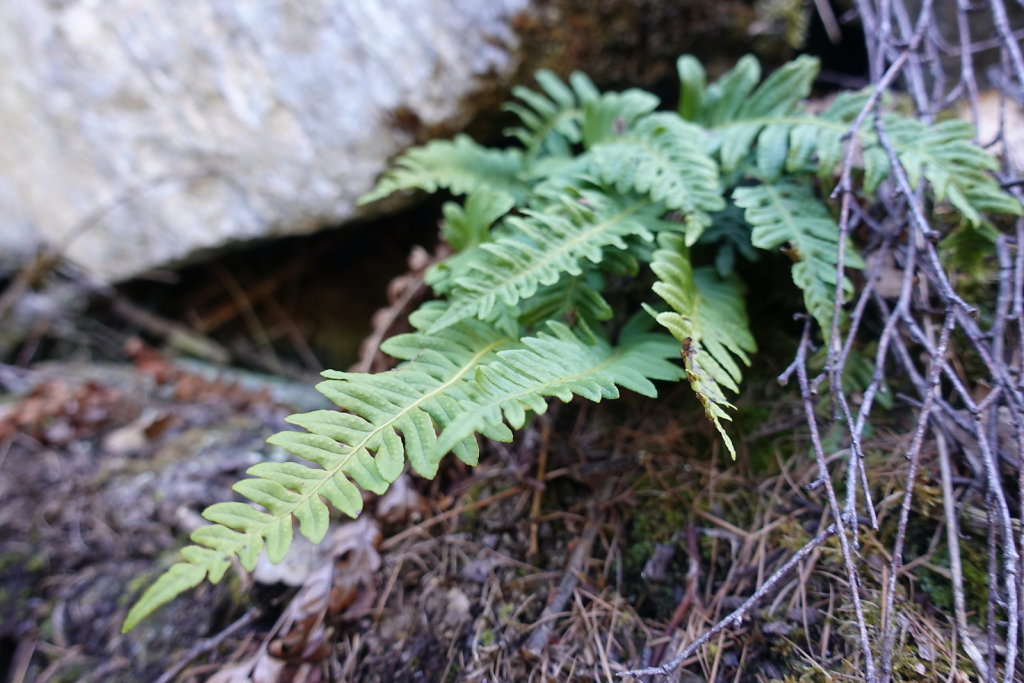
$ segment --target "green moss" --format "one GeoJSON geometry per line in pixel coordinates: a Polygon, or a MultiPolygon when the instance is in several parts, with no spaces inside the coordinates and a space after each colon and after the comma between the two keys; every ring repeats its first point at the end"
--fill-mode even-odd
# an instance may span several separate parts
{"type": "Polygon", "coordinates": [[[479,638],[479,644],[484,647],[488,647],[494,645],[496,641],[496,635],[493,629],[488,628],[481,631],[479,638]]]}

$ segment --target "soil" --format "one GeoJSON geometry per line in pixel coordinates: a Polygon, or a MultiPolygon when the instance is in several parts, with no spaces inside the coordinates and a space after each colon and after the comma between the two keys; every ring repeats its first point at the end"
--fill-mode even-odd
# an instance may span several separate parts
{"type": "MultiPolygon", "coordinates": [[[[0,424],[17,426],[0,451],[0,583],[4,592],[5,677],[13,681],[509,681],[616,680],[619,672],[664,661],[734,608],[826,522],[819,500],[806,489],[817,477],[801,436],[790,428],[800,409],[778,390],[748,391],[740,412],[761,425],[743,444],[738,462],[728,461],[686,391],[673,390],[656,403],[634,396],[609,404],[557,404],[508,446],[487,444],[482,464],[471,470],[451,461],[433,482],[405,479],[357,522],[334,520],[329,544],[319,552],[297,542],[283,569],[232,575],[219,586],[203,586],[160,610],[127,636],[118,631],[127,608],[159,570],[167,566],[208,503],[230,499],[230,484],[258,459],[282,457],[263,442],[288,412],[316,405],[303,385],[208,378],[137,346],[133,365],[54,365],[6,378],[19,386],[0,414],[0,424]]],[[[834,541],[819,548],[738,626],[684,664],[682,680],[817,680],[827,671],[857,673],[858,647],[842,592],[841,561],[834,541]]],[[[928,547],[930,510],[916,517],[923,571],[900,612],[907,625],[897,661],[903,680],[970,674],[969,663],[957,659],[941,604],[941,548],[928,547]]],[[[892,466],[876,484],[880,497],[902,486],[900,465],[892,466]]],[[[878,543],[862,550],[869,567],[886,564],[878,543]]],[[[892,532],[887,516],[878,535],[892,532]]],[[[899,439],[874,446],[896,449],[899,439]]]]}

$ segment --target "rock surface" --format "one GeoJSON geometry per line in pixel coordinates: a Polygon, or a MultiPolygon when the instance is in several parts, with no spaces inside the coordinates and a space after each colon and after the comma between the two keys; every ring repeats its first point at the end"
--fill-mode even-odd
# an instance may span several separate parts
{"type": "Polygon", "coordinates": [[[50,2],[7,2],[0,4],[0,31],[6,37],[0,50],[0,123],[5,133],[0,140],[0,251],[10,256],[29,252],[41,241],[64,250],[73,261],[105,279],[117,280],[234,241],[308,232],[324,224],[336,224],[356,214],[355,199],[366,191],[392,155],[411,141],[410,120],[418,127],[458,125],[471,109],[464,104],[485,78],[501,77],[516,68],[516,37],[507,22],[527,5],[527,0],[352,0],[340,3],[323,0],[209,0],[197,3],[169,3],[156,0],[57,0],[50,2]]]}
{"type": "MultiPolygon", "coordinates": [[[[698,54],[716,70],[752,48],[772,62],[788,50],[776,22],[747,0],[644,0],[345,0],[265,0],[170,3],[159,0],[52,0],[0,3],[0,127],[0,216],[0,270],[46,243],[94,275],[111,282],[201,257],[230,244],[310,232],[361,216],[355,203],[396,153],[410,144],[461,130],[479,111],[494,112],[512,83],[525,81],[536,68],[585,69],[603,87],[668,87],[675,79],[674,58],[685,51],[698,54]]],[[[490,120],[492,133],[502,124],[490,120]]]]}

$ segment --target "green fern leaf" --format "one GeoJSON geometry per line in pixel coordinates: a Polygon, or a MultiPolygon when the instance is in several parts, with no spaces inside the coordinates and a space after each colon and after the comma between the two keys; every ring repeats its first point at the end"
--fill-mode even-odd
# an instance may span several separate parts
{"type": "Polygon", "coordinates": [[[677,111],[683,119],[694,122],[705,123],[703,114],[705,110],[706,73],[701,62],[691,55],[683,55],[677,59],[677,70],[680,81],[680,93],[677,111]]]}
{"type": "Polygon", "coordinates": [[[818,60],[804,55],[775,71],[749,96],[738,100],[732,95],[720,98],[719,103],[728,102],[728,107],[719,105],[708,118],[713,120],[712,125],[729,127],[723,132],[720,127],[712,141],[717,148],[723,172],[734,171],[746,160],[752,148],[757,150],[757,166],[764,174],[782,166],[786,158],[785,133],[765,124],[768,120],[795,115],[803,99],[808,96],[819,67],[818,60]]]}
{"type": "MultiPolygon", "coordinates": [[[[999,165],[994,156],[973,142],[975,131],[967,122],[955,119],[930,124],[889,112],[883,116],[883,124],[898,158],[914,189],[927,179],[936,201],[948,200],[972,225],[981,225],[984,213],[1022,214],[1022,204],[1001,188],[992,173],[999,165]]],[[[816,163],[819,176],[830,181],[838,171],[846,154],[845,136],[867,98],[867,93],[843,94],[819,116],[780,117],[766,122],[767,141],[781,148],[788,144],[784,169],[790,172],[799,172],[816,163]]],[[[858,132],[864,192],[873,194],[878,186],[891,173],[890,162],[869,119],[858,132]]],[[[783,166],[759,165],[760,175],[772,180],[783,170],[783,166]]],[[[758,148],[758,158],[769,156],[758,148]]]]}
{"type": "Polygon", "coordinates": [[[479,244],[488,240],[491,226],[514,206],[514,199],[509,195],[486,188],[480,188],[473,192],[466,200],[464,205],[454,202],[446,202],[442,208],[445,221],[442,234],[446,243],[457,252],[479,244]]]}
{"type": "Polygon", "coordinates": [[[524,146],[526,162],[530,163],[538,157],[546,155],[562,157],[571,155],[571,146],[582,141],[582,119],[584,102],[600,97],[599,93],[588,77],[578,71],[571,74],[568,85],[549,70],[541,70],[535,75],[541,92],[520,86],[513,89],[513,95],[519,100],[506,104],[504,108],[517,116],[521,122],[520,126],[506,130],[506,134],[517,139],[524,146]]]}
{"type": "Polygon", "coordinates": [[[522,427],[529,413],[543,414],[547,409],[546,397],[554,397],[567,403],[575,394],[592,401],[619,397],[619,386],[652,398],[658,394],[652,380],[678,381],[682,375],[680,368],[669,360],[678,354],[676,342],[664,334],[651,333],[643,318],[637,318],[621,332],[618,346],[555,321],[550,322],[546,332],[523,339],[522,347],[498,352],[498,361],[481,366],[475,377],[476,396],[474,405],[463,411],[441,434],[439,444],[441,450],[493,425],[507,423],[514,429],[522,427]]]}
{"type": "Polygon", "coordinates": [[[710,223],[708,212],[724,209],[716,163],[704,151],[703,131],[670,113],[655,113],[642,118],[625,134],[596,145],[588,153],[591,159],[590,170],[594,177],[622,194],[636,192],[647,195],[667,208],[681,211],[687,219],[687,240],[690,245],[695,242],[703,228],[710,223]]]}
{"type": "Polygon", "coordinates": [[[885,118],[885,128],[891,138],[901,165],[906,170],[912,186],[916,188],[920,183],[922,177],[927,180],[937,201],[948,200],[973,226],[983,223],[982,213],[1003,213],[1013,215],[1023,215],[1021,203],[1002,189],[992,174],[1000,166],[994,156],[971,141],[975,136],[974,128],[967,122],[954,119],[928,125],[915,119],[890,115],[885,118]]]}
{"type": "MultiPolygon", "coordinates": [[[[196,529],[191,538],[194,544],[182,550],[183,562],[174,565],[145,592],[126,618],[124,629],[129,630],[152,610],[208,577],[211,582],[220,580],[233,557],[238,557],[245,569],[252,570],[261,549],[265,548],[271,561],[280,561],[291,543],[293,518],[299,522],[301,533],[317,544],[326,532],[329,512],[325,501],[349,516],[357,516],[363,504],[357,486],[380,494],[402,473],[406,459],[422,476],[433,477],[441,458],[449,449],[468,464],[476,464],[479,449],[473,437],[447,442],[444,453],[437,449],[437,434],[462,412],[462,406],[473,405],[475,390],[471,380],[480,366],[495,359],[497,350],[519,346],[517,337],[509,337],[482,322],[470,320],[436,334],[412,333],[389,339],[384,350],[408,362],[393,371],[372,375],[328,371],[318,389],[346,412],[320,410],[287,418],[309,432],[281,432],[268,440],[316,466],[292,462],[260,463],[247,472],[253,477],[237,483],[233,489],[265,509],[261,511],[241,503],[215,504],[203,513],[214,524],[196,529]]],[[[413,317],[414,324],[430,325],[443,307],[430,304],[413,317]]],[[[490,425],[478,430],[491,438],[508,439],[511,435],[503,425],[490,425]]]]}
{"type": "Polygon", "coordinates": [[[711,127],[723,122],[733,120],[745,100],[749,97],[760,80],[761,68],[759,61],[751,55],[746,55],[738,61],[736,66],[708,88],[704,98],[704,110],[701,120],[711,127]]]}
{"type": "MultiPolygon", "coordinates": [[[[698,119],[714,125],[711,148],[717,152],[725,173],[752,166],[758,177],[769,182],[786,173],[817,172],[824,182],[833,182],[847,154],[846,135],[870,95],[866,92],[841,94],[822,114],[810,115],[795,111],[818,70],[815,60],[801,58],[777,71],[742,104],[730,97],[726,106],[710,95],[715,85],[705,91],[698,119]]],[[[929,124],[893,113],[884,114],[883,122],[901,165],[905,168],[914,189],[925,179],[937,201],[947,200],[973,225],[981,224],[984,213],[1022,214],[1022,204],[1001,188],[991,172],[999,167],[995,157],[971,141],[976,133],[965,121],[951,120],[929,124]]],[[[864,192],[872,194],[891,171],[889,161],[869,118],[857,133],[864,192]]],[[[689,62],[680,68],[685,87],[699,88],[700,77],[689,62]]],[[[736,67],[741,76],[740,91],[749,86],[756,69],[736,67]]],[[[726,82],[730,75],[718,82],[726,82]]]]}
{"type": "Polygon", "coordinates": [[[452,140],[436,140],[409,150],[397,158],[394,168],[384,174],[374,189],[359,199],[361,205],[381,199],[401,190],[417,189],[432,193],[445,188],[457,195],[468,194],[481,188],[503,192],[515,198],[523,197],[527,187],[520,177],[524,167],[522,153],[516,149],[501,150],[482,147],[466,135],[460,134],[452,140]]]}
{"type": "MultiPolygon", "coordinates": [[[[831,328],[837,279],[836,266],[838,262],[839,230],[827,207],[817,197],[809,182],[787,179],[773,183],[735,189],[733,196],[736,204],[745,210],[746,221],[752,225],[751,242],[758,248],[769,250],[787,246],[787,253],[794,262],[792,274],[795,283],[803,292],[806,306],[826,335],[831,328]]],[[[862,269],[863,262],[851,245],[845,244],[845,266],[862,269]]],[[[853,290],[850,282],[844,275],[843,282],[844,295],[853,290]]]]}
{"type": "Polygon", "coordinates": [[[459,263],[469,266],[461,273],[449,273],[443,278],[435,277],[433,282],[441,282],[452,303],[430,331],[437,331],[464,318],[492,319],[496,313],[517,305],[520,300],[534,296],[541,286],[556,284],[564,275],[577,276],[583,273],[585,262],[600,263],[606,248],[627,249],[626,240],[630,235],[653,241],[653,234],[643,219],[643,210],[651,204],[649,200],[621,200],[586,191],[577,199],[565,198],[546,212],[525,211],[523,215],[505,219],[507,228],[497,240],[479,245],[459,263]]]}
{"type": "Polygon", "coordinates": [[[654,111],[659,103],[658,98],[642,90],[631,89],[620,93],[616,92],[606,93],[589,101],[584,104],[582,141],[585,149],[589,149],[600,142],[621,136],[624,131],[629,130],[638,119],[654,111]]]}
{"type": "Polygon", "coordinates": [[[735,408],[725,397],[723,387],[738,393],[742,374],[741,364],[750,365],[749,354],[757,349],[750,331],[743,300],[743,286],[735,275],[723,278],[707,267],[694,269],[690,262],[689,251],[680,236],[664,232],[659,238],[660,249],[656,251],[651,266],[658,279],[652,288],[670,307],[670,311],[657,313],[652,309],[648,309],[658,322],[672,333],[681,345],[686,374],[692,389],[735,460],[736,454],[732,441],[722,425],[722,420],[731,420],[728,410],[735,408]]]}
{"type": "Polygon", "coordinates": [[[602,295],[603,282],[601,273],[588,268],[583,274],[576,276],[566,276],[553,284],[540,287],[535,294],[523,303],[519,321],[526,329],[533,329],[544,321],[555,319],[581,319],[590,324],[611,319],[614,312],[602,295]]]}

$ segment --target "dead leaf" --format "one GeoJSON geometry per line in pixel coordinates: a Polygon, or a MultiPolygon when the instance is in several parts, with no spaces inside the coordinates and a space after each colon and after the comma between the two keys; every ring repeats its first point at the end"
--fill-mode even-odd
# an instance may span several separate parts
{"type": "Polygon", "coordinates": [[[422,495],[411,486],[410,478],[407,474],[403,474],[390,486],[388,490],[379,500],[376,510],[376,516],[382,521],[389,524],[401,524],[414,523],[424,518],[430,511],[429,503],[422,495]]]}
{"type": "Polygon", "coordinates": [[[166,411],[161,410],[147,409],[139,417],[128,424],[108,432],[101,441],[103,449],[115,455],[126,455],[142,451],[150,444],[153,439],[167,429],[177,419],[166,411]]]}
{"type": "Polygon", "coordinates": [[[277,564],[270,562],[265,551],[261,552],[256,565],[252,574],[253,580],[261,584],[270,585],[281,583],[291,586],[303,586],[316,567],[323,564],[325,550],[321,547],[316,546],[301,535],[296,535],[284,558],[277,564]]]}
{"type": "MultiPolygon", "coordinates": [[[[1003,126],[1003,144],[998,145],[993,149],[997,154],[1005,155],[1010,166],[1017,173],[1024,173],[1024,108],[1012,98],[1006,98],[1005,105],[998,90],[990,90],[982,93],[978,99],[978,140],[983,144],[987,144],[996,138],[999,133],[1001,119],[1003,126]]],[[[970,121],[971,113],[968,105],[964,104],[961,107],[961,116],[970,121]]]]}
{"type": "Polygon", "coordinates": [[[470,612],[470,601],[464,592],[457,587],[452,587],[448,589],[446,596],[446,606],[444,618],[445,625],[451,628],[458,627],[468,619],[470,612]]]}
{"type": "MultiPolygon", "coordinates": [[[[248,661],[238,666],[223,670],[224,678],[211,678],[218,683],[237,683],[242,680],[257,683],[275,683],[280,680],[312,682],[322,680],[319,664],[330,654],[333,630],[329,623],[351,605],[357,596],[374,598],[373,586],[382,562],[378,550],[382,537],[378,524],[369,516],[337,526],[319,551],[320,559],[306,574],[299,590],[282,613],[274,633],[248,661]]],[[[313,546],[300,537],[293,540],[293,546],[304,543],[313,546]]],[[[291,578],[296,577],[302,568],[292,570],[291,578]]]]}

